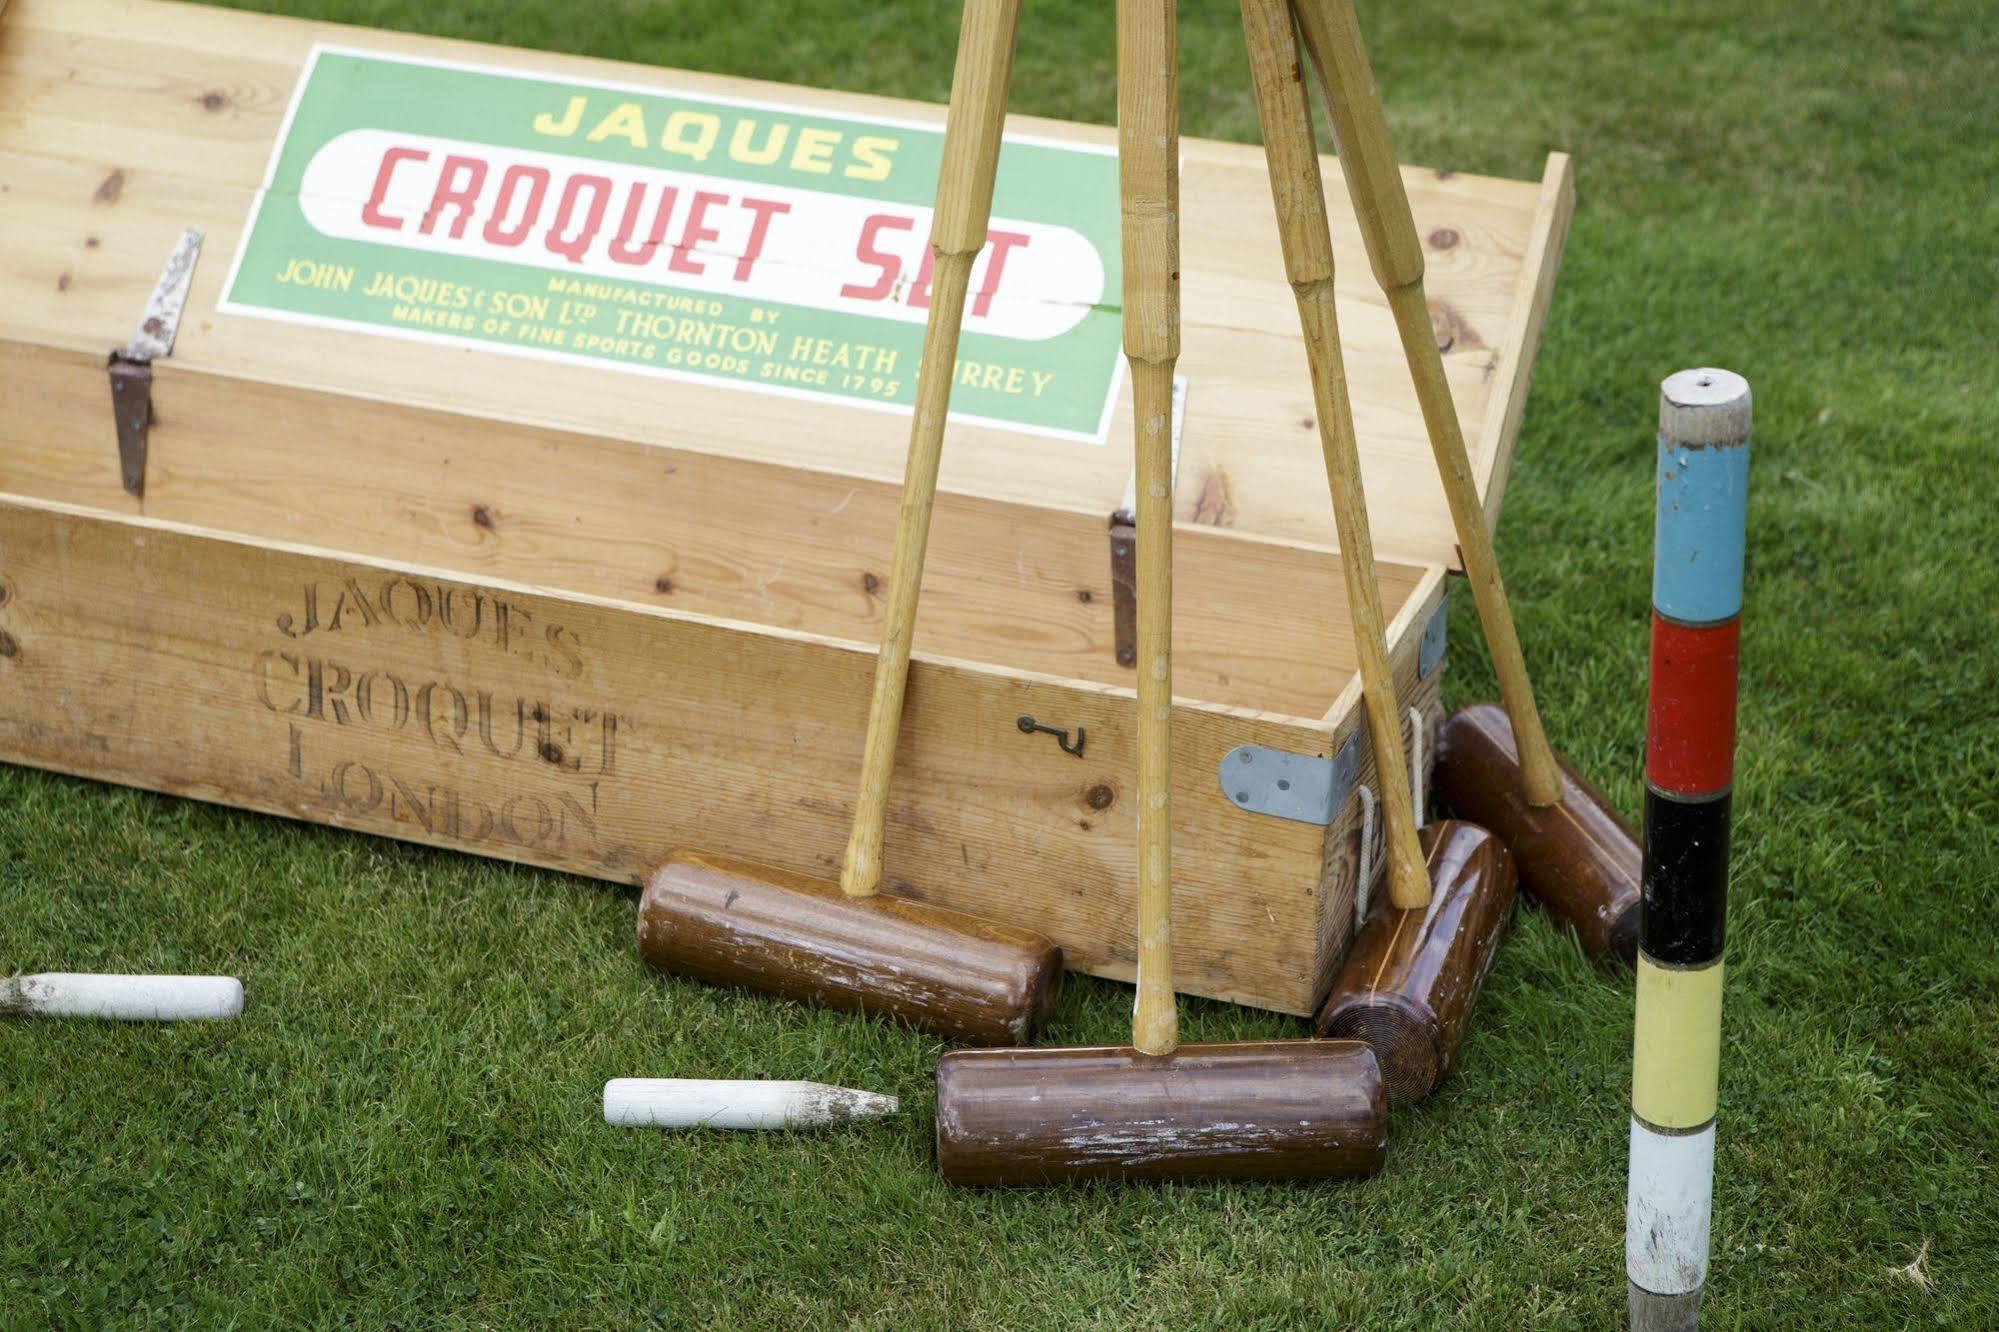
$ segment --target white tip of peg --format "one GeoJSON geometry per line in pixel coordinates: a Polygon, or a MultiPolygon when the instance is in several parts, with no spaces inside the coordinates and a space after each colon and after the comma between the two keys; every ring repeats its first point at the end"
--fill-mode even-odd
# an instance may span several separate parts
{"type": "Polygon", "coordinates": [[[892,1096],[804,1081],[783,1081],[626,1078],[606,1082],[603,1097],[605,1122],[616,1127],[747,1129],[809,1128],[896,1114],[900,1102],[892,1096]]]}
{"type": "Polygon", "coordinates": [[[242,983],[234,977],[60,973],[39,973],[0,981],[0,1014],[27,1014],[137,1021],[223,1020],[239,1017],[243,1006],[242,983]]]}

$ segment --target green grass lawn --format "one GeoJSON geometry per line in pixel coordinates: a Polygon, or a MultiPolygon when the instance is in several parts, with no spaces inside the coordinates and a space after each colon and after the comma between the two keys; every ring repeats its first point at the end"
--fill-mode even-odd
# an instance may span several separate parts
{"type": "MultiPolygon", "coordinates": [[[[1542,915],[1519,915],[1448,1089],[1393,1121],[1389,1168],[1367,1184],[952,1192],[936,1180],[929,1145],[936,1043],[902,1030],[651,975],[633,953],[631,894],[552,875],[22,770],[0,769],[0,967],[235,972],[249,991],[239,1024],[177,1027],[0,1023],[0,1327],[1162,1327],[1605,1328],[1620,1322],[1631,983],[1591,969],[1542,915]],[[817,1077],[900,1093],[904,1119],[817,1137],[674,1136],[606,1130],[598,1114],[603,1080],[630,1074],[817,1077]]],[[[1369,3],[1362,6],[1399,147],[1410,161],[1533,178],[1550,147],[1577,155],[1580,198],[1524,424],[1500,542],[1553,738],[1628,812],[1639,806],[1656,382],[1675,368],[1714,363],[1746,373],[1758,397],[1709,1327],[1999,1327],[1999,961],[1995,961],[1999,793],[1998,519],[1999,31],[1990,2],[1369,3]]],[[[941,101],[947,93],[955,17],[938,0],[801,0],[753,5],[535,0],[265,0],[250,7],[941,101]]],[[[1106,123],[1114,112],[1105,0],[1036,0],[1021,39],[1016,109],[1106,123]]],[[[1233,5],[1183,5],[1185,131],[1253,140],[1256,127],[1233,5]]],[[[1118,1040],[1130,991],[1078,980],[1063,999],[1054,1040],[1118,1040]]],[[[1468,598],[1457,597],[1448,680],[1453,701],[1493,696],[1468,598]]],[[[1184,1005],[1189,1037],[1296,1036],[1303,1024],[1211,1003],[1184,1005]]]]}

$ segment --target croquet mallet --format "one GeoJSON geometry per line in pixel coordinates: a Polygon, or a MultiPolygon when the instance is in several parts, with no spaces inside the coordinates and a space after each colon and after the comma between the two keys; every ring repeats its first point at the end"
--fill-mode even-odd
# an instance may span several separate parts
{"type": "Polygon", "coordinates": [[[1367,699],[1389,851],[1390,899],[1367,918],[1314,1028],[1323,1036],[1362,1038],[1374,1048],[1391,1096],[1415,1100],[1428,1093],[1443,1076],[1492,958],[1515,893],[1515,871],[1506,849],[1482,829],[1450,822],[1417,830],[1418,799],[1410,782],[1418,759],[1404,763],[1359,469],[1358,453],[1336,324],[1333,249],[1293,17],[1287,0],[1241,0],[1244,29],[1285,262],[1298,304],[1348,583],[1367,699]],[[1421,898],[1395,879],[1400,838],[1418,846],[1421,898]]]}
{"type": "Polygon", "coordinates": [[[1358,1041],[1294,1041],[1180,1046],[1171,974],[1171,387],[1178,345],[1177,39],[1174,6],[1157,0],[1120,0],[1117,19],[1120,175],[1124,220],[1124,341],[1133,383],[1137,484],[1138,929],[1137,984],[1132,1046],[962,1051],[945,1054],[938,1067],[937,1154],[944,1179],[963,1185],[1036,1184],[1091,1178],[1142,1179],[1313,1177],[1373,1174],[1384,1159],[1386,1102],[1374,1054],[1358,1041]]]}
{"type": "Polygon", "coordinates": [[[1597,792],[1556,757],[1544,733],[1436,338],[1424,285],[1425,258],[1351,0],[1289,0],[1326,96],[1342,168],[1371,265],[1397,326],[1450,511],[1462,560],[1499,684],[1509,731],[1499,736],[1493,709],[1451,717],[1438,735],[1435,785],[1453,811],[1494,831],[1514,853],[1522,883],[1552,911],[1575,926],[1592,955],[1629,954],[1634,942],[1640,857],[1636,837],[1597,792]]]}
{"type": "Polygon", "coordinates": [[[1334,259],[1308,105],[1301,77],[1291,12],[1283,0],[1241,0],[1244,28],[1285,268],[1295,297],[1313,389],[1319,432],[1340,543],[1352,628],[1382,805],[1390,899],[1399,908],[1424,908],[1432,896],[1418,838],[1418,818],[1402,744],[1402,721],[1391,670],[1351,406],[1340,346],[1334,292],[1334,259]]]}
{"type": "Polygon", "coordinates": [[[965,299],[975,260],[986,243],[1020,5],[1018,0],[965,0],[931,234],[935,265],[895,547],[850,838],[839,883],[727,856],[677,849],[653,872],[642,896],[638,920],[639,951],[652,964],[716,983],[743,985],[850,1011],[890,1014],[953,1040],[992,1045],[1025,1041],[1053,1005],[1062,970],[1060,949],[1032,931],[881,893],[884,833],[921,580],[965,299]]]}

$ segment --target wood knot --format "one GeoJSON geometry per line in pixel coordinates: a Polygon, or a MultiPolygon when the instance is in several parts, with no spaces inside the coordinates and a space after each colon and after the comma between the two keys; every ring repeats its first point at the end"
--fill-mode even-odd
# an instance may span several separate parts
{"type": "Polygon", "coordinates": [[[222,111],[230,105],[230,99],[228,95],[218,90],[210,90],[205,92],[197,99],[200,106],[205,110],[212,113],[222,111]]]}
{"type": "Polygon", "coordinates": [[[546,762],[552,765],[559,765],[563,762],[565,755],[560,746],[553,743],[544,741],[539,745],[538,750],[540,757],[546,762]]]}
{"type": "Polygon", "coordinates": [[[114,203],[120,198],[125,182],[125,172],[121,169],[113,169],[101,182],[95,191],[94,198],[95,202],[108,205],[114,203]]]}
{"type": "Polygon", "coordinates": [[[1440,352],[1483,350],[1486,345],[1468,321],[1450,305],[1442,300],[1432,299],[1428,304],[1434,339],[1440,352]]]}
{"type": "Polygon", "coordinates": [[[1115,802],[1115,792],[1108,784],[1099,783],[1089,788],[1085,794],[1085,803],[1093,810],[1101,811],[1109,808],[1115,802]]]}
{"type": "Polygon", "coordinates": [[[1092,590],[1086,588],[1076,590],[1076,597],[1079,602],[1084,604],[1088,604],[1092,603],[1094,598],[1092,590]]]}
{"type": "Polygon", "coordinates": [[[67,291],[71,285],[72,281],[72,275],[68,272],[59,273],[56,283],[56,289],[60,292],[67,291]]]}
{"type": "Polygon", "coordinates": [[[492,530],[496,523],[491,509],[483,504],[474,504],[470,511],[471,520],[476,526],[486,530],[492,530]]]}
{"type": "Polygon", "coordinates": [[[865,594],[872,596],[878,592],[881,586],[880,579],[871,572],[864,571],[861,578],[861,585],[865,594]]]}
{"type": "Polygon", "coordinates": [[[1226,473],[1221,468],[1212,468],[1203,477],[1193,507],[1192,521],[1219,527],[1228,527],[1234,524],[1237,515],[1230,498],[1226,473]]]}
{"type": "Polygon", "coordinates": [[[662,574],[656,577],[654,584],[654,592],[661,595],[669,595],[674,591],[675,585],[673,580],[669,575],[662,574]]]}
{"type": "Polygon", "coordinates": [[[87,249],[97,249],[101,244],[101,238],[95,235],[87,235],[84,240],[84,244],[87,249]]]}
{"type": "Polygon", "coordinates": [[[1448,250],[1455,247],[1459,242],[1461,238],[1459,234],[1455,229],[1448,227],[1439,227],[1431,232],[1428,237],[1428,243],[1431,248],[1438,250],[1448,250]]]}
{"type": "Polygon", "coordinates": [[[13,658],[19,654],[20,648],[18,641],[11,634],[4,630],[0,630],[0,658],[13,658]]]}

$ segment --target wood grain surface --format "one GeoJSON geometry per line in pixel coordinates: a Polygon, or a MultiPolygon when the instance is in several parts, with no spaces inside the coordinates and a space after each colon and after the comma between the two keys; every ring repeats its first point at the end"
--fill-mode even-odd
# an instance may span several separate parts
{"type": "MultiPolygon", "coordinates": [[[[342,554],[20,499],[0,499],[0,759],[630,883],[680,844],[823,876],[836,872],[849,816],[873,653],[860,644],[342,554]]],[[[917,654],[888,822],[886,891],[1037,930],[1061,946],[1070,967],[1126,980],[1133,975],[1135,705],[1131,690],[917,654]],[[1082,758],[1016,725],[1023,714],[1088,736],[1082,758]]],[[[1321,904],[1330,874],[1327,828],[1247,813],[1228,802],[1216,777],[1224,755],[1247,742],[1329,757],[1356,731],[1358,707],[1335,723],[1306,721],[1182,699],[1174,717],[1174,840],[1182,851],[1173,918],[1180,990],[1300,1014],[1312,1011],[1349,939],[1321,904]]],[[[1395,662],[1402,689],[1413,692],[1418,630],[1401,633],[1395,662]]],[[[1420,627],[1441,595],[1434,576],[1406,613],[1420,627]]],[[[1376,780],[1365,749],[1360,780],[1376,780]]]]}
{"type": "MultiPolygon", "coordinates": [[[[625,373],[508,358],[505,373],[469,375],[467,350],[379,338],[215,313],[218,296],[304,56],[317,41],[533,71],[941,123],[939,107],[147,0],[17,0],[0,20],[0,177],[8,182],[8,243],[0,253],[0,338],[99,355],[127,338],[168,247],[186,225],[209,236],[173,360],[176,372],[343,394],[363,419],[363,404],[442,410],[478,421],[791,465],[883,482],[900,476],[902,438],[869,410],[805,408],[799,402],[625,373]]],[[[1191,379],[1178,517],[1331,548],[1337,537],[1317,493],[1312,400],[1257,148],[1184,140],[1184,373],[1191,379]]],[[[1451,388],[1490,509],[1512,443],[1571,201],[1567,158],[1554,154],[1539,184],[1409,168],[1403,173],[1428,260],[1429,289],[1451,388]]],[[[1382,556],[1410,563],[1456,563],[1451,525],[1388,308],[1369,275],[1352,209],[1328,157],[1327,204],[1342,273],[1336,281],[1372,526],[1382,556]]],[[[942,467],[945,491],[1108,515],[1130,476],[1123,451],[968,426],[942,467]]],[[[357,469],[392,469],[407,429],[386,436],[357,422],[341,441],[357,469]]],[[[1112,130],[1014,116],[1016,132],[1106,145],[1112,130]]],[[[172,476],[149,482],[147,504],[172,504],[172,476]]],[[[1130,438],[1128,396],[1107,439],[1130,438]]],[[[0,361],[0,383],[25,381],[25,367],[0,361]]],[[[108,419],[87,423],[97,448],[108,419]]]]}

